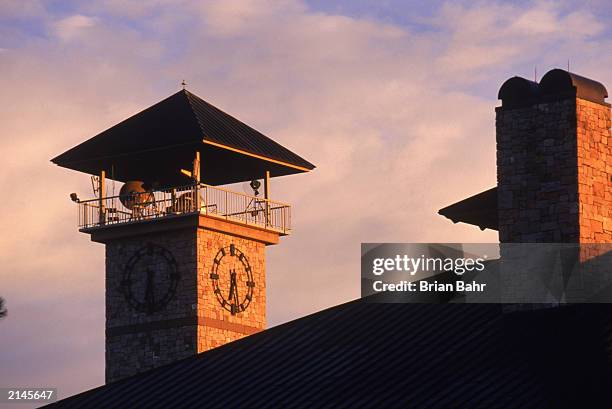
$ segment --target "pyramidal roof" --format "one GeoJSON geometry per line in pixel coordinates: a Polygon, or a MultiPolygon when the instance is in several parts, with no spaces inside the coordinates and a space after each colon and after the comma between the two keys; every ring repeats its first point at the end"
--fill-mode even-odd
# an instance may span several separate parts
{"type": "Polygon", "coordinates": [[[175,183],[181,180],[176,166],[188,167],[196,150],[202,152],[202,175],[205,182],[213,184],[221,184],[253,179],[268,169],[273,177],[312,170],[314,165],[253,128],[219,109],[187,90],[182,90],[136,114],[52,159],[57,165],[92,174],[105,170],[109,176],[117,180],[153,180],[160,182],[175,183]]]}

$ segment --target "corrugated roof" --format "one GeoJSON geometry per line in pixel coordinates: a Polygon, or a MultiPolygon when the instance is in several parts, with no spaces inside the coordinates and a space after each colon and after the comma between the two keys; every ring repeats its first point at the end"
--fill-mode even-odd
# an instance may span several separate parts
{"type": "Polygon", "coordinates": [[[56,157],[51,161],[61,166],[92,174],[98,174],[100,170],[106,170],[109,176],[113,173],[115,180],[143,180],[168,184],[184,181],[179,174],[180,167],[188,169],[196,150],[202,151],[202,175],[205,181],[212,184],[222,184],[262,177],[267,169],[275,176],[304,172],[313,169],[314,165],[246,124],[208,103],[189,91],[182,90],[110,128],[56,157]]]}
{"type": "Polygon", "coordinates": [[[49,406],[53,408],[143,407],[150,408],[189,407],[225,408],[256,407],[284,408],[363,407],[442,408],[499,408],[590,407],[612,398],[609,357],[612,346],[612,307],[607,305],[581,305],[524,312],[504,313],[500,305],[474,304],[378,304],[356,301],[332,308],[251,336],[197,356],[83,393],[49,406]]]}

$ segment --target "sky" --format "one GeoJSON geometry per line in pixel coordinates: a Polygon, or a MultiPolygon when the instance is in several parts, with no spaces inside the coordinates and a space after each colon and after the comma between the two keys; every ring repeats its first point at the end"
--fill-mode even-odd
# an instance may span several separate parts
{"type": "Polygon", "coordinates": [[[63,1],[3,0],[0,5],[0,191],[3,199],[0,221],[0,295],[6,299],[9,316],[0,322],[0,386],[56,386],[62,398],[104,383],[104,248],[76,230],[76,208],[67,195],[77,191],[82,198],[92,195],[88,176],[51,165],[49,159],[179,90],[183,79],[190,91],[257,129],[318,166],[311,172],[272,180],[273,199],[293,204],[294,233],[267,250],[268,321],[271,326],[359,297],[360,242],[497,242],[497,232],[451,222],[436,213],[440,208],[495,185],[495,110],[499,86],[514,74],[531,79],[555,67],[567,68],[606,84],[612,84],[612,7],[605,1],[331,1],[316,0],[130,1],[121,0],[63,1]]]}

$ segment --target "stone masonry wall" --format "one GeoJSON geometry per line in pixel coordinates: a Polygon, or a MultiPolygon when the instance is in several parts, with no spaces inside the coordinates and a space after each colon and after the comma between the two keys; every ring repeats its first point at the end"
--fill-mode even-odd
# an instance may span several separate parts
{"type": "Polygon", "coordinates": [[[612,243],[612,142],[610,138],[610,128],[611,124],[610,107],[577,98],[577,144],[579,196],[580,200],[580,243],[612,243]]]}
{"type": "MultiPolygon", "coordinates": [[[[191,322],[195,324],[197,299],[196,282],[196,235],[195,228],[117,239],[106,243],[106,383],[119,379],[159,366],[167,364],[196,353],[196,343],[197,325],[180,326],[181,320],[192,318],[191,322]],[[150,243],[170,251],[177,264],[178,277],[175,295],[162,310],[151,313],[135,310],[125,297],[126,284],[124,283],[126,266],[135,254],[150,243]]],[[[142,265],[136,266],[133,274],[131,288],[134,300],[143,300],[146,289],[146,278],[143,272],[148,263],[161,264],[161,270],[165,268],[163,260],[156,256],[145,256],[141,260],[142,265]]],[[[161,298],[168,285],[166,278],[159,276],[156,297],[161,298]]]]}
{"type": "Polygon", "coordinates": [[[499,232],[500,242],[577,242],[579,238],[578,213],[578,187],[576,123],[576,99],[565,99],[564,100],[542,103],[528,107],[513,109],[496,108],[499,232]]]}
{"type": "MultiPolygon", "coordinates": [[[[265,245],[262,241],[244,237],[249,233],[248,228],[221,221],[224,232],[196,226],[196,221],[192,227],[116,238],[106,241],[106,383],[112,382],[219,346],[265,329],[266,314],[265,245]],[[233,315],[218,302],[210,275],[213,262],[220,248],[227,248],[232,244],[245,255],[251,268],[255,285],[251,302],[245,310],[233,315]],[[152,276],[155,283],[153,297],[158,302],[172,285],[166,260],[158,254],[159,250],[174,259],[178,273],[174,295],[163,308],[157,311],[140,310],[135,306],[134,299],[142,301],[147,298],[147,278],[152,276]],[[132,264],[132,274],[126,281],[126,266],[132,264]],[[134,263],[135,254],[141,253],[140,261],[134,263]],[[146,252],[152,244],[157,251],[146,252]]],[[[219,268],[219,288],[227,298],[229,287],[229,270],[234,269],[239,273],[238,288],[241,297],[247,293],[243,264],[235,257],[226,256],[219,268]]]]}
{"type": "MultiPolygon", "coordinates": [[[[205,229],[198,229],[198,292],[200,302],[198,306],[198,318],[205,324],[198,329],[198,352],[202,352],[265,329],[266,323],[266,305],[265,244],[257,241],[205,229]],[[246,256],[251,267],[255,285],[251,302],[245,310],[234,315],[222,307],[213,291],[213,284],[210,275],[215,257],[221,247],[226,249],[232,244],[246,256]]],[[[234,269],[240,274],[244,274],[242,263],[235,257],[228,256],[224,257],[219,269],[219,287],[226,298],[229,287],[229,269],[234,269]]],[[[241,300],[247,290],[244,279],[238,278],[238,288],[241,300]]]]}

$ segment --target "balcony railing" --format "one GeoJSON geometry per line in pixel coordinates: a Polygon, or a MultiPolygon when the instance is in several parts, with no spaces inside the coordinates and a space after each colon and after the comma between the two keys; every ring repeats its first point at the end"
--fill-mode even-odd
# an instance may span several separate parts
{"type": "Polygon", "coordinates": [[[291,231],[291,209],[289,205],[267,199],[231,191],[226,189],[201,184],[139,193],[133,193],[128,195],[105,197],[78,202],[78,227],[83,229],[157,219],[186,214],[203,214],[214,217],[254,226],[286,234],[291,231]]]}

